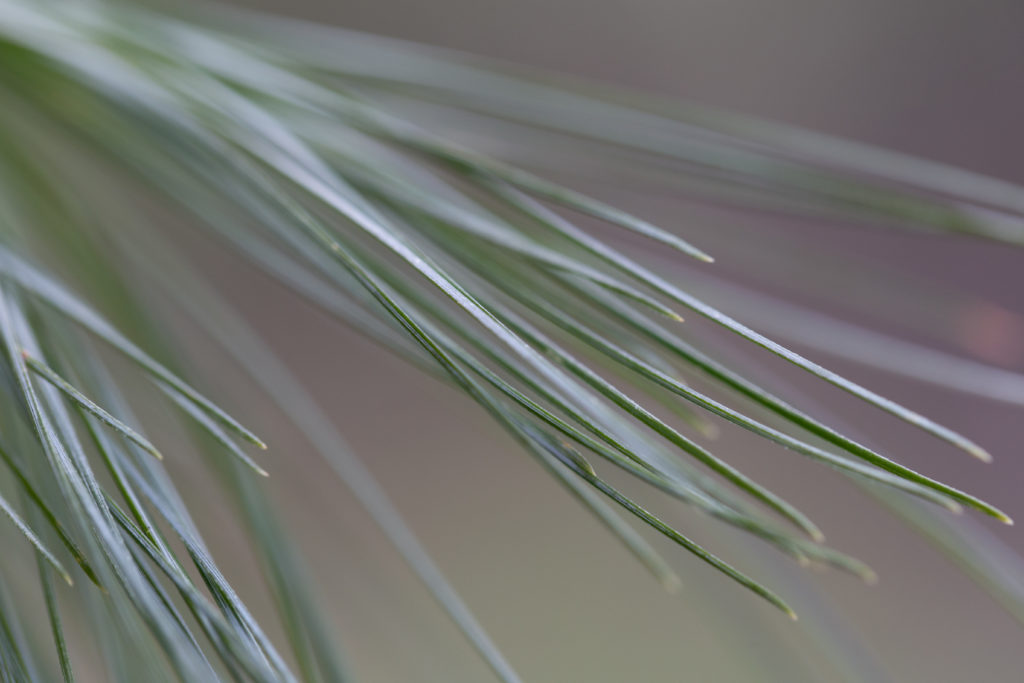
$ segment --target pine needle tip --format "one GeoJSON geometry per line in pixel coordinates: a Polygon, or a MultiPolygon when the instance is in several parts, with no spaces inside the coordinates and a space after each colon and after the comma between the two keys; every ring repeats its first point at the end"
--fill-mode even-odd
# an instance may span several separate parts
{"type": "Polygon", "coordinates": [[[660,577],[660,582],[664,590],[668,593],[672,595],[678,594],[682,588],[682,581],[675,573],[669,573],[660,577]]]}
{"type": "Polygon", "coordinates": [[[962,505],[953,501],[946,500],[942,503],[944,507],[954,514],[960,515],[964,513],[964,509],[962,505]]]}
{"type": "Polygon", "coordinates": [[[969,451],[970,455],[982,462],[986,464],[989,464],[993,462],[993,456],[985,450],[980,448],[976,448],[969,451]]]}

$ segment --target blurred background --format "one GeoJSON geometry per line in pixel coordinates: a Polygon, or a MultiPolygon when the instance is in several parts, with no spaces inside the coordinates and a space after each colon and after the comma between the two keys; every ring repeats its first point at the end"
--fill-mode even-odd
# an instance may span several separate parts
{"type": "MultiPolygon", "coordinates": [[[[835,573],[809,572],[733,532],[661,499],[654,507],[792,600],[803,620],[795,624],[662,539],[652,539],[680,571],[685,587],[670,597],[606,533],[467,399],[318,313],[209,242],[195,242],[196,257],[311,388],[407,516],[446,573],[526,680],[534,682],[692,681],[818,683],[847,680],[916,682],[1019,682],[1024,666],[1021,625],[936,549],[848,481],[765,442],[727,428],[718,438],[715,451],[810,512],[834,546],[867,561],[882,577],[875,587],[835,573]]],[[[237,2],[242,6],[439,45],[802,126],[1024,183],[1019,129],[1024,116],[1023,8],[1019,2],[709,2],[626,0],[488,2],[479,0],[339,2],[237,2]]],[[[725,209],[664,190],[641,193],[594,175],[576,183],[686,236],[719,259],[711,270],[744,289],[716,289],[721,307],[855,380],[974,438],[996,455],[986,467],[692,320],[685,323],[734,363],[858,434],[910,465],[988,500],[1022,519],[1021,403],[938,387],[826,353],[786,338],[787,324],[829,346],[828,331],[801,318],[766,320],[751,292],[770,295],[899,339],[1013,371],[1024,371],[1024,252],[984,241],[725,209]]],[[[271,486],[361,681],[490,681],[490,674],[339,483],[296,434],[213,352],[196,354],[236,411],[270,440],[271,486]]],[[[227,574],[259,615],[271,612],[241,533],[229,516],[196,515],[227,574]]],[[[217,498],[201,471],[178,465],[176,480],[200,507],[217,498]]],[[[1021,533],[977,518],[976,529],[1024,552],[1021,533]]],[[[666,275],[684,284],[691,272],[648,253],[666,275]]]]}

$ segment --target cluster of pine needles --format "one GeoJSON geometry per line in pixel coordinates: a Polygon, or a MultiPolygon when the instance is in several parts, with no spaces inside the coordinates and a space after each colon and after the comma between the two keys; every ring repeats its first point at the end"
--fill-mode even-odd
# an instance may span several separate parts
{"type": "Polygon", "coordinates": [[[176,317],[152,302],[154,292],[222,348],[324,457],[502,681],[519,679],[334,425],[329,413],[190,262],[152,205],[177,205],[216,240],[309,301],[469,396],[668,588],[678,585],[675,571],[630,519],[648,527],[792,616],[784,599],[618,489],[607,474],[616,469],[803,562],[830,565],[871,581],[869,567],[823,544],[824,535],[807,515],[702,444],[701,431],[713,417],[897,497],[913,497],[956,512],[968,508],[1009,523],[1000,510],[844,434],[723,363],[688,339],[683,316],[701,317],[905,423],[984,461],[990,456],[972,441],[769,340],[628,254],[652,247],[701,263],[713,258],[679,236],[684,225],[668,230],[533,172],[457,143],[421,121],[482,119],[507,132],[506,146],[555,137],[567,155],[615,156],[627,169],[687,179],[691,190],[734,203],[1018,240],[1024,209],[1020,189],[973,174],[780,127],[605,92],[588,84],[549,80],[457,55],[351,32],[210,10],[183,17],[109,3],[1,1],[0,16],[0,454],[9,475],[0,506],[36,551],[38,579],[57,654],[42,657],[21,624],[34,598],[0,589],[0,671],[6,681],[46,681],[54,659],[72,680],[55,579],[70,582],[117,680],[345,680],[348,676],[300,564],[263,493],[258,437],[188,382],[189,356],[172,340],[176,317]],[[132,408],[140,376],[183,417],[183,438],[207,456],[245,521],[279,611],[291,652],[281,654],[220,572],[162,462],[162,450],[151,442],[132,408]],[[668,405],[681,420],[660,416],[668,405]]]}

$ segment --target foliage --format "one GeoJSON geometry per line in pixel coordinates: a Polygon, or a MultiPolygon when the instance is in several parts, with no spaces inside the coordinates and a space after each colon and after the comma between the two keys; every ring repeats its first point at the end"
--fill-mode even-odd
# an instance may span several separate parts
{"type": "MultiPolygon", "coordinates": [[[[942,531],[932,511],[906,502],[913,497],[956,512],[966,507],[1009,523],[1003,512],[971,495],[916,472],[777,396],[690,341],[681,314],[701,316],[814,376],[983,461],[989,454],[969,439],[818,365],[741,324],[643,263],[648,244],[706,264],[712,257],[672,232],[528,170],[570,159],[613,159],[620,172],[659,182],[684,181],[687,191],[757,209],[779,209],[1020,241],[1024,193],[999,181],[861,146],[718,113],[627,97],[566,80],[554,81],[452,54],[350,32],[224,12],[178,17],[114,4],[4,1],[0,5],[0,178],[0,335],[3,339],[0,453],[12,477],[0,506],[37,552],[39,581],[63,676],[72,679],[52,577],[75,582],[114,675],[124,680],[343,680],[349,677],[260,484],[259,438],[185,379],[196,371],[172,335],[176,318],[152,300],[156,291],[218,343],[318,449],[502,681],[519,679],[338,431],[290,370],[190,264],[151,207],[174,203],[217,239],[308,300],[469,395],[671,590],[679,582],[672,569],[622,514],[648,526],[792,616],[783,599],[629,497],[605,473],[613,467],[805,563],[828,564],[870,580],[874,573],[860,562],[822,544],[823,534],[809,517],[700,443],[712,416],[866,483],[939,541],[993,591],[1014,594],[978,540],[942,531]],[[157,448],[134,413],[136,376],[145,377],[186,419],[184,436],[207,455],[246,523],[276,601],[296,671],[288,664],[222,575],[160,459],[179,445],[157,448]],[[518,166],[471,150],[431,127],[440,119],[449,129],[464,121],[488,121],[498,142],[526,159],[518,166]],[[557,138],[559,154],[538,142],[557,138]]],[[[0,666],[6,680],[47,680],[48,666],[18,629],[28,598],[1,609],[0,666]]]]}

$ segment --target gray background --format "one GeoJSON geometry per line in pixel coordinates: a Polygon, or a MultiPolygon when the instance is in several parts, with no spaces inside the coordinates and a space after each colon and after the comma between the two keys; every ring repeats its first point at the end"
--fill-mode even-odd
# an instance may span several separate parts
{"type": "MultiPolygon", "coordinates": [[[[1018,681],[1024,668],[1020,627],[948,562],[841,478],[799,466],[795,456],[728,431],[716,448],[752,474],[762,477],[821,522],[831,543],[866,560],[882,574],[881,584],[869,588],[843,576],[803,572],[669,505],[661,507],[741,566],[834,616],[794,625],[681,552],[662,544],[686,583],[681,595],[669,599],[623,551],[466,400],[300,305],[278,288],[211,248],[201,256],[222,273],[222,284],[309,383],[396,499],[492,634],[528,681],[774,681],[814,683],[841,680],[820,644],[823,624],[842,635],[872,679],[906,682],[1018,681]]],[[[343,3],[245,3],[252,7],[485,54],[732,109],[885,146],[1024,183],[1021,136],[1024,11],[1019,3],[889,2],[677,2],[635,1],[515,2],[381,0],[343,3]]],[[[354,504],[289,429],[255,399],[239,411],[271,436],[273,482],[357,669],[370,681],[489,681],[486,671],[354,504]]],[[[1007,247],[797,221],[746,219],[707,236],[723,243],[722,273],[743,272],[742,259],[759,257],[729,243],[749,233],[778,250],[783,237],[800,236],[831,259],[920,275],[925,297],[942,298],[928,282],[966,291],[965,316],[983,301],[998,307],[991,345],[935,336],[911,315],[897,319],[844,305],[859,293],[830,287],[808,298],[814,303],[942,348],[972,351],[1010,369],[1024,369],[1022,254],[1007,247]]],[[[986,469],[813,383],[787,376],[824,409],[841,409],[856,427],[877,434],[909,464],[958,483],[1023,519],[1020,409],[931,388],[825,358],[829,365],[978,439],[996,454],[997,462],[986,469]]],[[[264,610],[243,544],[229,519],[204,529],[248,599],[264,610]]],[[[672,197],[626,198],[632,207],[671,226],[685,204],[672,197]]],[[[787,293],[814,274],[798,256],[788,278],[744,278],[787,293]]],[[[203,477],[185,467],[176,475],[200,500],[213,495],[203,477]]],[[[224,367],[210,368],[226,387],[245,386],[224,367]]],[[[984,525],[1020,549],[1020,533],[984,525]]],[[[960,329],[957,319],[940,318],[943,329],[960,329]]],[[[700,216],[723,221],[728,215],[710,212],[700,216]]]]}

